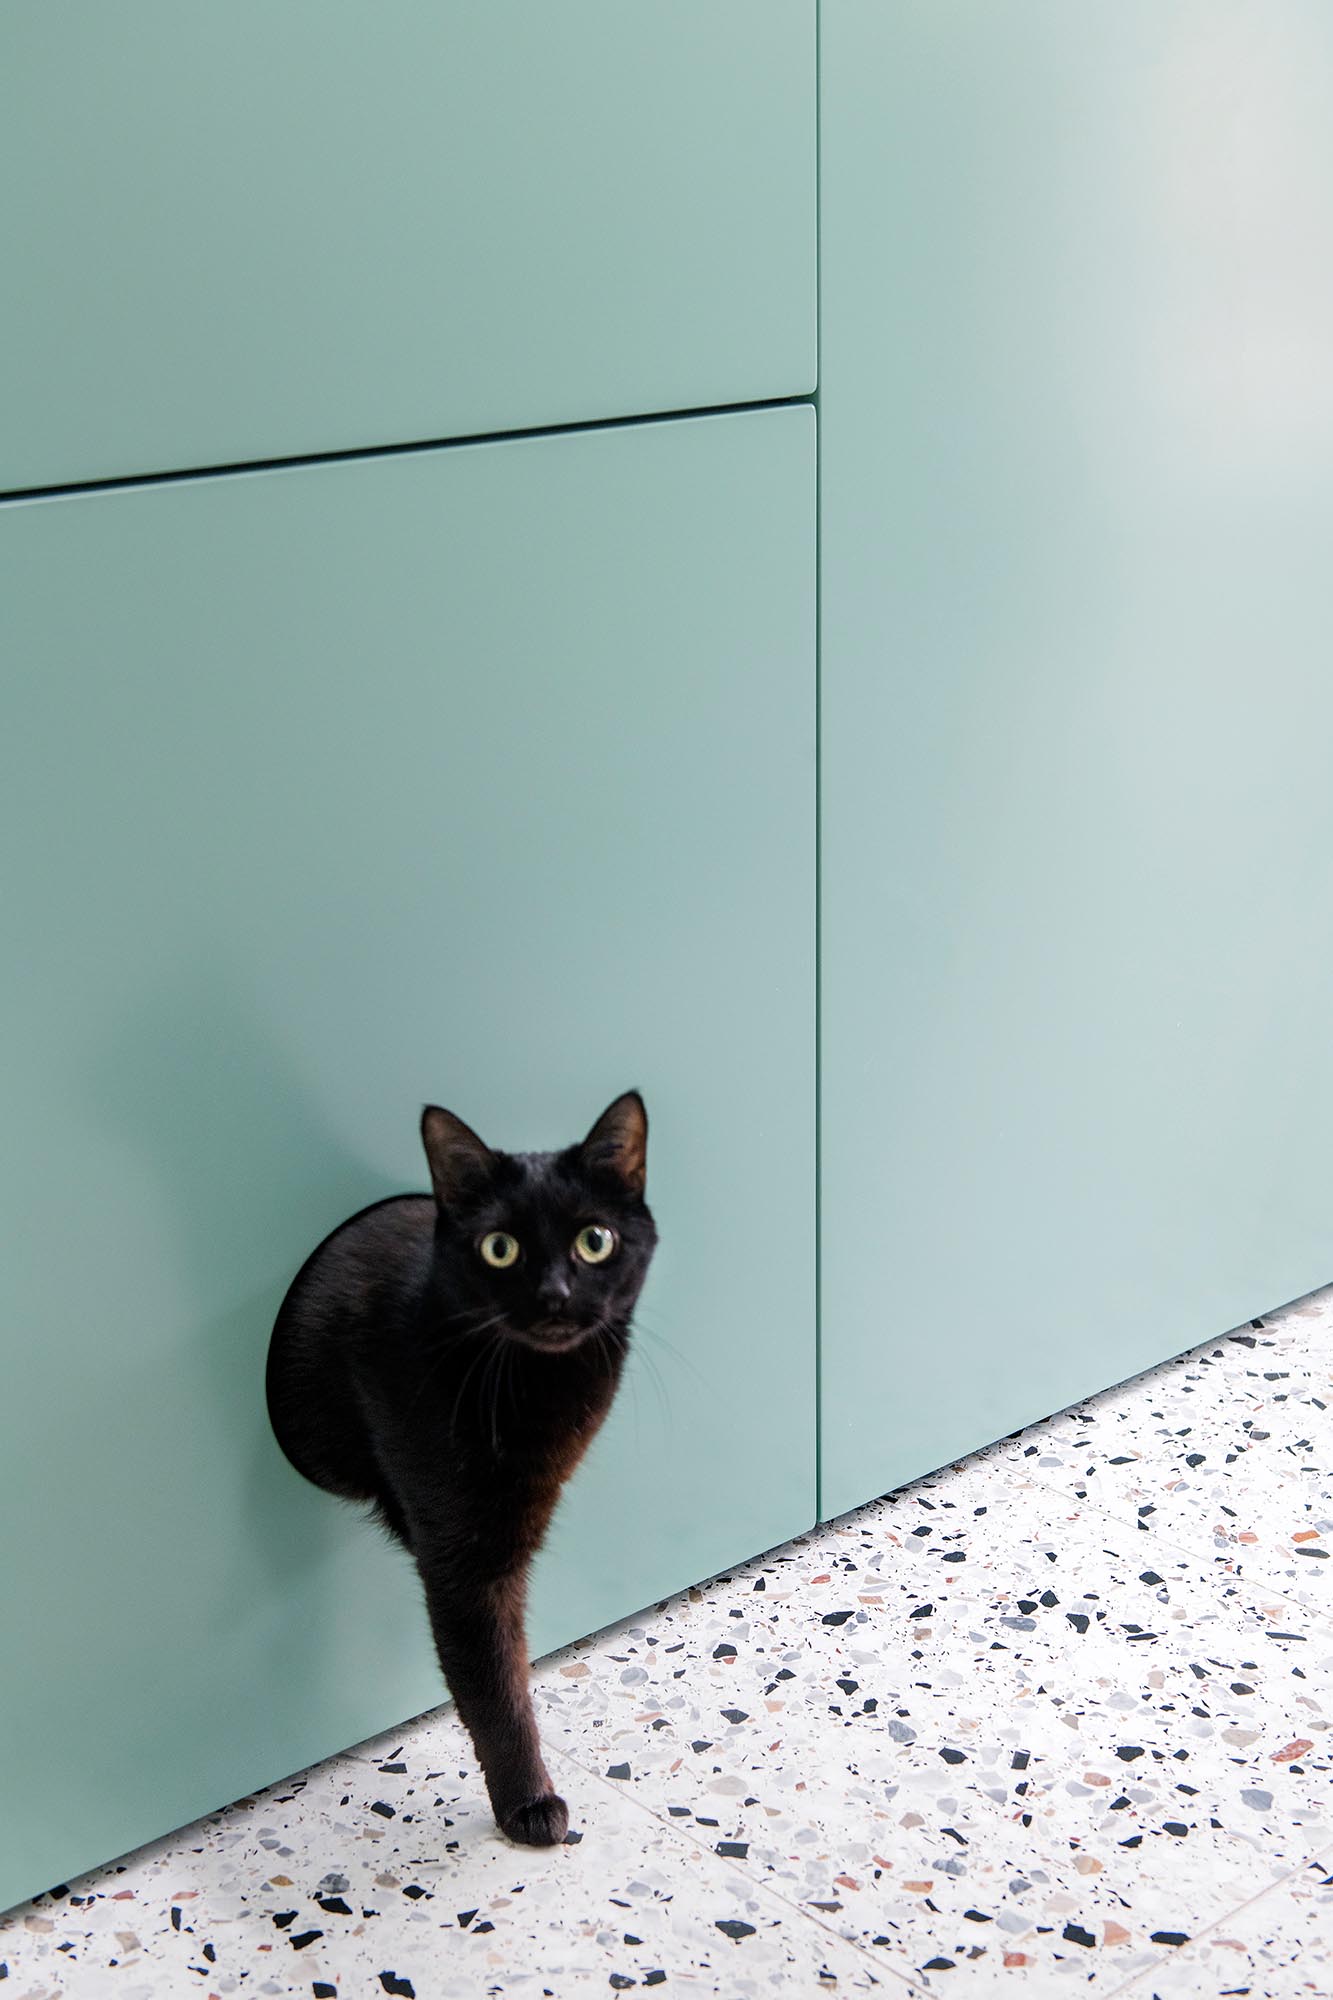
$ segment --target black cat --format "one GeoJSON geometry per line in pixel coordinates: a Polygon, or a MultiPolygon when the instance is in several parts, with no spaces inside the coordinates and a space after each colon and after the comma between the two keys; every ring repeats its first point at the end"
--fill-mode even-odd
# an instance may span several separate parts
{"type": "Polygon", "coordinates": [[[312,1482],[342,1497],[368,1502],[418,1563],[441,1667],[482,1766],[497,1823],[514,1840],[542,1846],[562,1840],[569,1816],[544,1767],[530,1695],[524,1618],[527,1574],[562,1488],[606,1415],[625,1363],[632,1315],[658,1236],[644,1199],[647,1119],[637,1091],[615,1099],[581,1143],[556,1153],[512,1154],[493,1150],[451,1113],[430,1105],[420,1121],[434,1193],[385,1199],[348,1219],[314,1251],[287,1292],[272,1333],[267,1370],[268,1409],[275,1433],[290,1462],[312,1482]]]}

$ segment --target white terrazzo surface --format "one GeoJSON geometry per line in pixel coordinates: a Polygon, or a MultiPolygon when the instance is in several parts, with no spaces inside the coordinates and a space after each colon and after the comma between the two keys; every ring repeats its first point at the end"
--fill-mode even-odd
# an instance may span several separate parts
{"type": "Polygon", "coordinates": [[[433,1714],[31,1903],[0,1921],[5,2000],[185,1994],[555,1996],[654,1988],[725,1997],[825,1991],[1049,1995],[1076,1988],[1172,2000],[1333,1994],[1333,1577],[1333,1288],[1173,1362],[545,1663],[535,1678],[548,1758],[579,1832],[554,1852],[513,1848],[495,1835],[466,1740],[449,1711],[433,1714]]]}

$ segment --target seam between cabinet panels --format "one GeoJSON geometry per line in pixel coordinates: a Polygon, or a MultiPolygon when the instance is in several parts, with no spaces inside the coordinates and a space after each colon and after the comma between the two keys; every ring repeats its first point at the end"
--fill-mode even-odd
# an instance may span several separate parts
{"type": "Polygon", "coordinates": [[[821,73],[823,0],[816,0],[814,67],[815,101],[815,245],[816,387],[811,400],[815,415],[815,595],[814,714],[815,770],[814,805],[814,1228],[814,1411],[815,1523],[824,1517],[823,1412],[823,1243],[822,1220],[823,1164],[823,952],[822,929],[823,868],[822,844],[823,716],[822,659],[822,425],[821,402],[823,347],[822,230],[822,94],[821,73]]]}
{"type": "Polygon", "coordinates": [[[812,392],[790,396],[668,410],[531,427],[214,464],[18,488],[0,492],[0,506],[87,493],[118,490],[328,464],[397,457],[490,444],[619,429],[812,405],[812,392]]]}

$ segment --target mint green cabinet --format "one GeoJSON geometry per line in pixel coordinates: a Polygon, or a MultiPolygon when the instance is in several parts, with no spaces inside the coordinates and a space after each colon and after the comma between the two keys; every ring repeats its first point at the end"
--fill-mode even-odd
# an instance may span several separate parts
{"type": "Polygon", "coordinates": [[[837,1512],[1333,1277],[1333,797],[1326,764],[1333,733],[1333,13],[1317,0],[1010,0],[828,0],[821,10],[822,1172],[823,1513],[837,1512]]]}
{"type": "Polygon", "coordinates": [[[672,0],[670,7],[578,0],[545,7],[522,0],[239,0],[183,7],[178,0],[15,0],[0,15],[0,491],[804,394],[815,385],[815,0],[672,0]]]}
{"type": "Polygon", "coordinates": [[[622,1399],[567,1495],[536,1576],[533,1644],[548,1650],[793,1534],[814,1519],[813,1178],[814,421],[796,408],[193,481],[0,507],[0,590],[6,670],[0,756],[7,883],[5,1393],[0,1403],[0,1526],[9,1615],[0,1631],[0,1907],[443,1699],[411,1568],[368,1525],[292,1473],[267,1429],[263,1374],[269,1324],[292,1273],[323,1233],[360,1204],[426,1181],[415,1130],[422,1101],[440,1098],[501,1146],[565,1144],[620,1087],[639,1084],[651,1109],[650,1192],[662,1238],[622,1399]]]}

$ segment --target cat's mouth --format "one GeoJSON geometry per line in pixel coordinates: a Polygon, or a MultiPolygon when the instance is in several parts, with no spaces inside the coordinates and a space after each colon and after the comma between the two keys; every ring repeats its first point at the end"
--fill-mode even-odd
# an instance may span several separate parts
{"type": "Polygon", "coordinates": [[[510,1336],[534,1351],[549,1354],[561,1354],[569,1352],[583,1343],[590,1329],[566,1320],[538,1322],[530,1327],[509,1326],[510,1336]]]}

